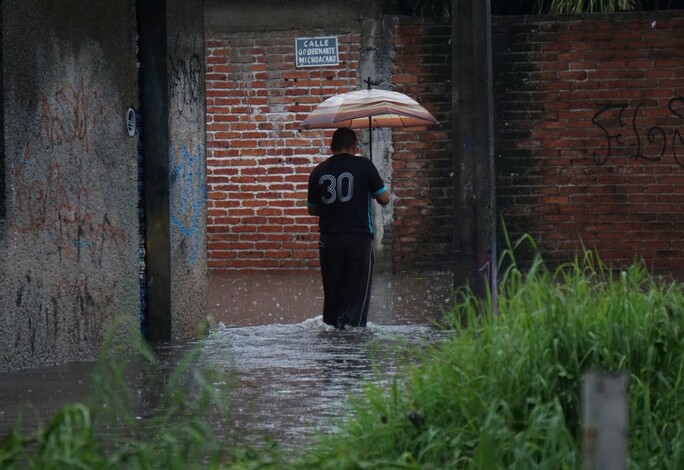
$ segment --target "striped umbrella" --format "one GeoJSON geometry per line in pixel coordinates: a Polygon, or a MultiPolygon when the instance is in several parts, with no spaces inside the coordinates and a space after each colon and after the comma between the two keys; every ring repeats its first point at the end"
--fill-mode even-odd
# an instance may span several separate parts
{"type": "Polygon", "coordinates": [[[440,123],[426,109],[413,99],[404,94],[392,91],[375,89],[364,89],[335,95],[325,100],[312,111],[299,126],[304,129],[314,129],[348,127],[353,129],[389,127],[421,127],[440,123]]]}

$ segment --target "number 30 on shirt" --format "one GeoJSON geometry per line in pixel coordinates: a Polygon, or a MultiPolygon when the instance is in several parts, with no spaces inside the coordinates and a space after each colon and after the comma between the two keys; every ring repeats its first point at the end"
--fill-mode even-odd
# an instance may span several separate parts
{"type": "Polygon", "coordinates": [[[352,174],[348,172],[344,172],[336,178],[329,174],[323,175],[319,180],[320,185],[324,186],[324,194],[321,198],[321,201],[326,204],[330,204],[339,199],[340,202],[347,202],[353,197],[354,179],[352,174]]]}

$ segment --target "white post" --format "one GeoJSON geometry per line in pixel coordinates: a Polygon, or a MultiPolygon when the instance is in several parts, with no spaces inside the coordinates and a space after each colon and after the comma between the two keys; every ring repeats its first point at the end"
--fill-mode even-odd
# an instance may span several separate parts
{"type": "Polygon", "coordinates": [[[582,375],[582,396],[583,420],[582,424],[583,440],[583,470],[625,470],[627,456],[628,418],[627,393],[628,378],[627,374],[617,374],[602,372],[589,372],[582,375]]]}

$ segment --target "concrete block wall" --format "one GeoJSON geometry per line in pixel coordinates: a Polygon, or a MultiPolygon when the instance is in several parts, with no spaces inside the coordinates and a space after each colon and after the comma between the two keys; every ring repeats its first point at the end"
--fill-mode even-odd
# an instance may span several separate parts
{"type": "Polygon", "coordinates": [[[655,272],[684,274],[684,167],[684,14],[680,12],[650,12],[551,17],[496,17],[493,30],[497,148],[497,205],[513,238],[528,232],[535,239],[546,260],[556,264],[569,260],[581,246],[597,250],[605,262],[619,267],[640,258],[655,272]]]}

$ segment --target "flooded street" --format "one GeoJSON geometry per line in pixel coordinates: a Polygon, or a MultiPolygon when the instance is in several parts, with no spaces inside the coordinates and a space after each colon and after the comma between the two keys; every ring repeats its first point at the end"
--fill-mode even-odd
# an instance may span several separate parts
{"type": "Polygon", "coordinates": [[[397,366],[407,358],[404,354],[407,345],[417,344],[424,339],[435,340],[441,333],[430,327],[414,325],[371,325],[365,330],[332,331],[318,317],[298,324],[232,328],[214,332],[204,343],[204,356],[208,362],[228,372],[234,362],[237,366],[237,386],[231,398],[230,416],[234,427],[242,436],[257,437],[270,434],[280,443],[288,445],[301,444],[314,433],[320,431],[327,432],[335,429],[337,420],[346,418],[350,409],[348,402],[350,395],[361,391],[365,383],[388,384],[395,375],[397,366]]]}
{"type": "MultiPolygon", "coordinates": [[[[231,433],[248,443],[259,444],[267,434],[286,447],[303,444],[316,433],[334,431],[339,420],[349,415],[349,397],[360,392],[368,381],[383,385],[391,382],[400,364],[406,360],[406,346],[438,339],[441,333],[430,324],[439,318],[451,295],[451,276],[446,274],[414,275],[376,275],[368,328],[335,331],[323,323],[320,316],[323,297],[318,273],[277,275],[222,273],[210,277],[209,305],[214,327],[206,338],[194,344],[170,344],[157,347],[161,370],[170,371],[191,347],[200,347],[200,363],[217,371],[229,381],[229,423],[231,433]]],[[[71,364],[58,367],[19,371],[0,375],[0,437],[14,424],[21,412],[27,428],[48,420],[53,413],[65,404],[82,400],[90,393],[91,364],[71,364]]],[[[143,398],[143,408],[154,408],[154,392],[141,376],[131,378],[129,386],[143,398]]],[[[152,413],[154,409],[146,409],[142,414],[152,413]]]]}
{"type": "MultiPolygon", "coordinates": [[[[209,309],[214,320],[228,326],[248,326],[281,323],[299,323],[322,314],[323,296],[320,272],[267,274],[230,272],[211,273],[209,289],[209,309]]],[[[447,273],[395,274],[378,273],[374,276],[369,314],[369,321],[376,324],[428,324],[432,320],[442,318],[442,308],[449,300],[452,290],[452,275],[447,273]]]]}

